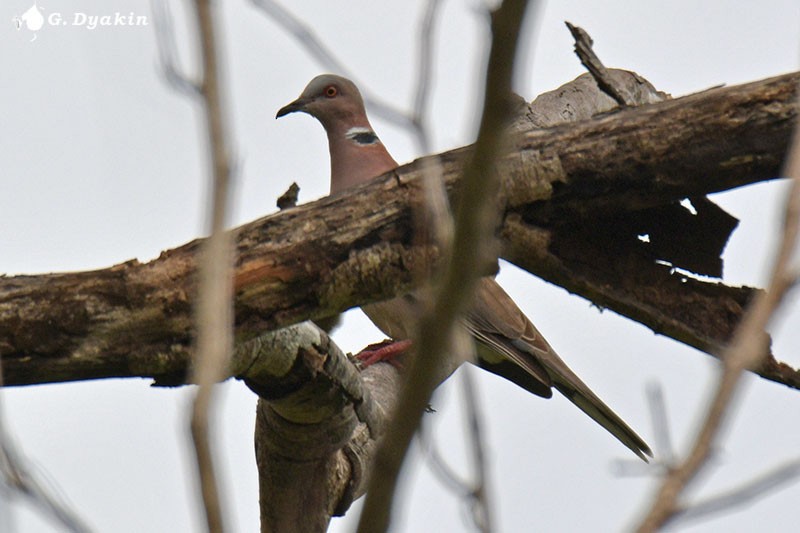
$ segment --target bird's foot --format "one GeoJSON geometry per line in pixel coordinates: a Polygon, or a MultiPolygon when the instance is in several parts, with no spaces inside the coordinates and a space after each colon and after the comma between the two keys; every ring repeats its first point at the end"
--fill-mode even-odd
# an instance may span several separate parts
{"type": "Polygon", "coordinates": [[[387,340],[382,342],[369,345],[363,350],[354,356],[359,360],[362,368],[365,368],[379,362],[386,362],[391,364],[401,371],[404,365],[397,357],[404,354],[412,344],[412,340],[403,340],[399,341],[387,340]]]}

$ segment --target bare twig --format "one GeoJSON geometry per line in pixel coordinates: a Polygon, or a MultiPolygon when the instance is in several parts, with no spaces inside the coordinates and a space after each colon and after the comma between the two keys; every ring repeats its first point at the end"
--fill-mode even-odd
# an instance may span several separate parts
{"type": "MultiPolygon", "coordinates": [[[[3,413],[0,411],[0,498],[4,498],[8,495],[19,495],[26,499],[44,515],[48,516],[58,523],[65,529],[72,533],[87,533],[91,530],[57,493],[49,488],[47,483],[42,481],[32,466],[19,451],[4,426],[3,413]]],[[[0,372],[0,382],[2,377],[0,372]]]]}
{"type": "Polygon", "coordinates": [[[653,428],[654,441],[659,462],[669,465],[674,464],[675,458],[675,452],[672,438],[669,429],[669,422],[666,409],[666,405],[663,394],[663,390],[660,384],[654,382],[647,385],[647,396],[653,428]]]}
{"type": "MultiPolygon", "coordinates": [[[[420,208],[416,210],[414,219],[415,227],[415,237],[418,242],[426,244],[434,243],[446,254],[452,242],[453,232],[453,219],[443,177],[441,163],[438,158],[429,158],[424,160],[423,185],[423,201],[420,208]]],[[[432,85],[432,66],[434,38],[433,30],[442,0],[429,0],[420,25],[419,44],[417,67],[417,83],[413,107],[410,113],[410,129],[421,153],[428,154],[432,153],[431,137],[427,119],[427,111],[432,85]]]]}
{"type": "Polygon", "coordinates": [[[153,7],[157,21],[156,31],[162,68],[169,83],[178,90],[201,98],[207,126],[212,168],[210,219],[210,236],[202,245],[199,269],[198,303],[196,308],[197,328],[197,351],[191,379],[198,387],[193,403],[191,419],[191,431],[208,530],[215,533],[224,531],[224,522],[212,452],[209,423],[214,384],[225,376],[233,345],[232,274],[233,256],[232,235],[225,231],[229,198],[229,183],[232,172],[221,83],[221,77],[214,21],[220,12],[212,12],[211,0],[197,0],[195,5],[200,44],[202,65],[201,81],[197,82],[180,73],[174,39],[174,29],[166,3],[154,2],[153,7]]]}
{"type": "MultiPolygon", "coordinates": [[[[46,482],[41,481],[32,466],[18,449],[11,435],[7,430],[5,424],[5,414],[0,401],[0,500],[9,500],[12,494],[21,496],[27,499],[45,515],[48,515],[71,533],[87,533],[92,531],[75,512],[69,508],[68,503],[48,487],[46,482]]],[[[4,384],[2,362],[0,361],[0,387],[4,384]]],[[[0,528],[5,524],[0,520],[0,528]]],[[[0,506],[0,511],[5,510],[0,506]]]]}
{"type": "Polygon", "coordinates": [[[661,475],[673,467],[675,463],[675,453],[670,434],[666,406],[661,386],[657,381],[647,384],[646,395],[654,438],[655,460],[649,464],[644,464],[640,461],[633,461],[626,459],[618,459],[611,464],[615,474],[621,476],[641,476],[646,475],[650,476],[661,475]]]}
{"type": "Polygon", "coordinates": [[[787,293],[797,282],[799,269],[791,262],[797,250],[800,228],[800,137],[796,128],[783,174],[793,180],[788,194],[781,240],[769,283],[765,291],[758,294],[744,316],[730,344],[721,357],[724,365],[716,391],[709,404],[703,424],[686,459],[665,478],[646,515],[638,527],[638,532],[650,532],[659,529],[678,512],[678,501],[684,489],[704,466],[737,391],[740,379],[745,370],[756,368],[768,352],[768,342],[765,328],[787,293]]]}
{"type": "Polygon", "coordinates": [[[432,87],[432,76],[434,33],[433,29],[440,7],[443,3],[442,0],[428,0],[421,24],[420,23],[416,90],[411,115],[411,123],[423,153],[427,154],[431,152],[429,129],[427,125],[427,109],[432,87]]]}
{"type": "Polygon", "coordinates": [[[432,472],[441,482],[460,496],[468,497],[471,490],[470,484],[467,479],[463,479],[447,462],[440,453],[432,435],[425,423],[423,422],[420,427],[418,434],[419,441],[422,448],[422,452],[427,460],[432,472]]]}
{"type": "Polygon", "coordinates": [[[151,0],[152,19],[154,23],[154,30],[156,38],[160,67],[166,81],[177,91],[193,96],[199,96],[201,91],[200,85],[182,72],[178,65],[178,57],[175,39],[174,23],[168,1],[162,0],[151,0]]]}
{"type": "Polygon", "coordinates": [[[421,425],[418,435],[425,456],[434,474],[439,480],[465,500],[468,505],[472,521],[480,531],[486,532],[491,531],[491,508],[489,503],[488,478],[482,435],[482,423],[478,404],[475,384],[471,376],[472,368],[468,366],[463,366],[459,375],[468,427],[468,443],[471,447],[474,481],[465,480],[453,470],[439,452],[432,436],[427,430],[425,422],[421,425]]]}
{"type": "Polygon", "coordinates": [[[475,478],[474,489],[471,494],[473,520],[482,533],[488,533],[493,531],[489,498],[487,465],[483,443],[481,436],[483,424],[481,419],[476,396],[476,390],[472,376],[472,368],[467,367],[462,370],[461,380],[469,429],[473,467],[475,478]]]}
{"type": "MultiPolygon", "coordinates": [[[[473,458],[475,481],[471,483],[462,479],[452,470],[438,453],[432,439],[428,444],[427,451],[434,473],[438,473],[440,479],[468,501],[472,519],[480,531],[491,531],[490,506],[488,501],[489,493],[486,489],[486,465],[484,461],[479,407],[475,399],[475,385],[469,375],[470,369],[465,367],[459,375],[464,391],[466,416],[469,422],[467,438],[473,452],[473,458]]],[[[419,35],[419,49],[417,67],[417,86],[411,116],[411,123],[418,146],[422,153],[428,154],[432,152],[431,138],[427,121],[427,111],[432,85],[432,70],[434,51],[434,27],[442,0],[429,0],[422,17],[419,35]]],[[[447,251],[452,243],[453,233],[453,221],[443,179],[441,161],[431,157],[423,175],[424,213],[416,213],[415,221],[417,238],[424,241],[428,235],[443,250],[447,251]]]]}
{"type": "Polygon", "coordinates": [[[436,370],[442,365],[445,351],[456,333],[458,315],[470,304],[474,286],[482,272],[492,231],[493,205],[485,201],[497,186],[492,167],[501,145],[501,132],[511,114],[510,100],[512,72],[518,36],[527,2],[523,0],[506,0],[492,16],[493,39],[487,71],[484,112],[471,164],[466,167],[463,192],[459,207],[452,256],[446,264],[443,279],[433,308],[421,325],[416,357],[409,372],[415,378],[406,382],[400,402],[377,456],[358,531],[386,531],[390,521],[389,511],[395,490],[397,478],[409,445],[435,385],[436,370]]]}
{"type": "Polygon", "coordinates": [[[727,492],[690,505],[682,509],[677,507],[672,523],[677,524],[705,518],[711,515],[740,508],[745,504],[765,497],[768,493],[797,480],[800,476],[800,460],[794,460],[776,467],[741,486],[727,492]]]}

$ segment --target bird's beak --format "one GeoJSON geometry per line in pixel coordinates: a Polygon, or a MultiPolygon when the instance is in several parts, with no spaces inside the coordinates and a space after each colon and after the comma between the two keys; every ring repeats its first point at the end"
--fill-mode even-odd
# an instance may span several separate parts
{"type": "Polygon", "coordinates": [[[301,112],[305,111],[305,106],[310,102],[307,100],[302,98],[298,98],[298,99],[281,108],[276,115],[276,119],[284,116],[291,113],[296,112],[301,112]]]}

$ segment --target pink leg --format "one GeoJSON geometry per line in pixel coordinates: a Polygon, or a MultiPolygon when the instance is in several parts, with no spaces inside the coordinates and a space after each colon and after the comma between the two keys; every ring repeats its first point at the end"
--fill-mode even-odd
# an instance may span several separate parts
{"type": "Polygon", "coordinates": [[[395,359],[397,356],[401,355],[408,350],[412,343],[411,339],[398,341],[388,340],[378,343],[370,345],[354,356],[361,362],[361,367],[365,368],[373,364],[383,361],[387,362],[399,368],[403,367],[401,362],[395,359]]]}

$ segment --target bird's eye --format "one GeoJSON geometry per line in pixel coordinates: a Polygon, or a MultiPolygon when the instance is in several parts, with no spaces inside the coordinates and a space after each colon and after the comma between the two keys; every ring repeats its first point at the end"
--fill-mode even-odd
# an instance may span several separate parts
{"type": "Polygon", "coordinates": [[[329,98],[333,98],[334,97],[338,94],[338,90],[335,86],[331,85],[326,88],[324,92],[325,96],[329,98]]]}

